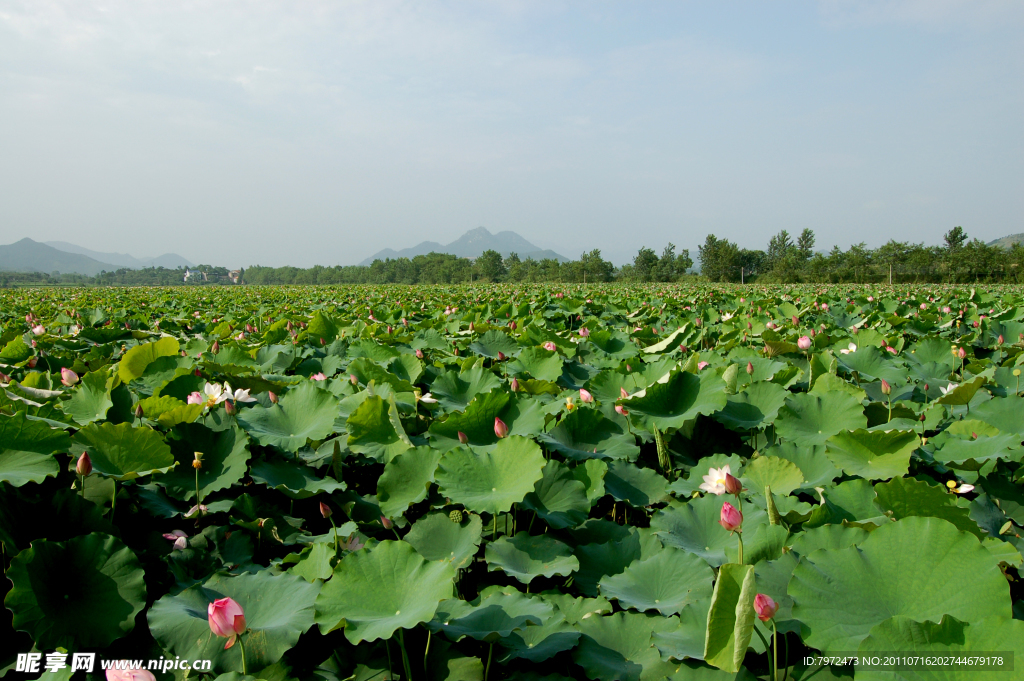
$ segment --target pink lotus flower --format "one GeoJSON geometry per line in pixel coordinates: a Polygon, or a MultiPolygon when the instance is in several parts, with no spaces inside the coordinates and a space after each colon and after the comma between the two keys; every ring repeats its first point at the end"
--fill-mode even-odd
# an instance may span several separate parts
{"type": "Polygon", "coordinates": [[[588,391],[584,389],[580,389],[579,394],[580,392],[580,401],[586,403],[592,403],[594,400],[593,395],[588,391]]]}
{"type": "Polygon", "coordinates": [[[326,380],[326,376],[323,372],[319,372],[310,376],[310,380],[320,381],[325,380],[326,380]]]}
{"type": "Polygon", "coordinates": [[[41,336],[41,335],[45,334],[46,330],[44,326],[40,325],[36,325],[32,327],[32,333],[37,336],[41,336]]]}
{"type": "Polygon", "coordinates": [[[417,349],[415,352],[415,356],[419,359],[423,359],[424,355],[422,349],[417,349]]]}
{"type": "Polygon", "coordinates": [[[627,409],[621,405],[616,405],[614,409],[619,415],[624,416],[628,416],[628,412],[629,413],[627,409]]]}
{"type": "Polygon", "coordinates": [[[697,367],[698,371],[700,371],[707,367],[710,364],[706,361],[699,361],[697,367]]]}
{"type": "Polygon", "coordinates": [[[139,668],[127,669],[121,669],[113,668],[122,663],[126,666],[131,662],[125,660],[115,661],[112,660],[104,662],[110,662],[112,666],[105,671],[105,678],[109,681],[156,681],[154,674],[147,670],[139,668]]]}
{"type": "Polygon", "coordinates": [[[495,435],[499,438],[504,438],[508,435],[509,429],[507,425],[498,417],[495,417],[494,424],[494,429],[495,435]]]}
{"type": "Polygon", "coordinates": [[[741,512],[729,503],[725,502],[722,507],[719,522],[721,526],[730,532],[740,531],[743,518],[741,512]]]}
{"type": "Polygon", "coordinates": [[[582,337],[589,337],[590,333],[590,332],[586,327],[579,329],[579,335],[582,337]]]}
{"type": "Polygon", "coordinates": [[[775,615],[778,609],[778,604],[770,597],[764,594],[756,594],[754,602],[754,608],[758,618],[763,622],[771,620],[775,615]]]}
{"type": "Polygon", "coordinates": [[[188,543],[187,540],[188,536],[183,530],[175,530],[169,533],[164,533],[163,537],[168,540],[173,542],[172,550],[181,550],[187,548],[188,543]]]}
{"type": "Polygon", "coordinates": [[[205,400],[202,393],[197,391],[190,394],[187,399],[187,404],[204,404],[205,400]]]}
{"type": "Polygon", "coordinates": [[[620,395],[622,399],[626,399],[630,397],[628,392],[626,391],[624,387],[620,387],[620,395]]]}
{"type": "Polygon", "coordinates": [[[557,351],[557,347],[554,342],[548,341],[543,344],[543,348],[548,351],[555,352],[557,351]]]}
{"type": "Polygon", "coordinates": [[[797,342],[798,348],[804,351],[809,350],[812,344],[811,338],[805,335],[799,338],[797,342]]]}
{"type": "Polygon", "coordinates": [[[238,603],[229,597],[225,597],[214,601],[208,605],[208,619],[211,630],[215,635],[229,638],[224,648],[228,649],[235,643],[236,637],[246,631],[246,622],[242,608],[238,603]]]}
{"type": "Polygon", "coordinates": [[[68,368],[62,367],[61,370],[61,383],[64,385],[69,387],[75,384],[79,381],[79,377],[76,372],[68,368]]]}

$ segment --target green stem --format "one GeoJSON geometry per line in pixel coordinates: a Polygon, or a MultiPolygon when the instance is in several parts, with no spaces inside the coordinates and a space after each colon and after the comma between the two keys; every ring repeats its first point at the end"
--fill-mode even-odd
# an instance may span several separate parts
{"type": "Polygon", "coordinates": [[[740,565],[744,565],[744,556],[742,536],[741,532],[737,532],[738,544],[738,562],[740,565]]]}
{"type": "Polygon", "coordinates": [[[113,480],[113,491],[112,500],[111,513],[110,520],[113,521],[115,512],[117,491],[116,480],[113,480]]]}
{"type": "Polygon", "coordinates": [[[329,516],[328,518],[333,528],[335,541],[334,542],[334,550],[337,557],[338,554],[338,547],[339,541],[337,528],[334,522],[332,517],[329,516]]]}
{"type": "Polygon", "coordinates": [[[488,657],[485,669],[484,681],[488,681],[489,670],[491,662],[493,651],[493,641],[489,647],[488,657]]]}
{"type": "Polygon", "coordinates": [[[404,630],[399,628],[399,641],[402,654],[403,664],[407,680],[411,680],[412,676],[411,672],[411,668],[404,643],[404,630]]]}
{"type": "Polygon", "coordinates": [[[81,480],[80,493],[83,499],[85,498],[84,496],[84,492],[86,476],[84,474],[82,477],[81,475],[81,480]]]}
{"type": "Polygon", "coordinates": [[[428,671],[428,658],[429,650],[431,639],[432,632],[428,629],[428,633],[423,662],[424,674],[427,675],[428,671]]]}
{"type": "Polygon", "coordinates": [[[891,396],[888,400],[888,418],[887,423],[892,421],[891,420],[892,407],[891,404],[891,396]]]}
{"type": "Polygon", "coordinates": [[[199,480],[199,468],[195,469],[196,491],[196,501],[197,509],[199,509],[199,513],[201,516],[201,502],[199,480]]]}
{"type": "Polygon", "coordinates": [[[496,519],[497,515],[493,513],[492,518],[492,540],[493,542],[496,538],[496,519]]]}
{"type": "Polygon", "coordinates": [[[384,639],[385,647],[388,660],[388,670],[389,672],[388,677],[388,681],[393,681],[394,677],[392,669],[392,664],[389,645],[388,643],[389,639],[384,639]]]}
{"type": "Polygon", "coordinates": [[[773,681],[779,681],[778,676],[778,645],[777,628],[774,619],[772,619],[773,639],[773,646],[774,674],[772,675],[773,681]]]}
{"type": "Polygon", "coordinates": [[[238,635],[238,643],[240,647],[241,654],[242,660],[242,669],[243,675],[247,675],[247,665],[245,649],[244,644],[242,639],[242,635],[238,635]]]}

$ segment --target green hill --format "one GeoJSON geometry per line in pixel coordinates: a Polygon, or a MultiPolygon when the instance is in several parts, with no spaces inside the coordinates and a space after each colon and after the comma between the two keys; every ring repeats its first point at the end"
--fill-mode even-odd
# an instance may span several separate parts
{"type": "Polygon", "coordinates": [[[115,271],[116,267],[81,254],[68,253],[25,237],[16,243],[0,246],[0,271],[51,273],[55,271],[63,273],[74,273],[93,276],[102,271],[115,271]]]}
{"type": "Polygon", "coordinates": [[[1006,236],[992,241],[987,244],[990,246],[999,246],[1007,249],[1012,248],[1013,245],[1018,244],[1024,244],[1024,233],[1019,233],[1006,236]]]}

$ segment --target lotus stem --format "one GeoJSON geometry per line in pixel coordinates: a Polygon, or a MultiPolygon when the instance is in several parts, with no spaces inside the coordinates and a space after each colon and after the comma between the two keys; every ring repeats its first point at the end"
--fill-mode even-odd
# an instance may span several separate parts
{"type": "Polygon", "coordinates": [[[777,627],[773,617],[772,621],[773,639],[773,664],[774,672],[772,676],[774,681],[779,681],[778,676],[779,676],[778,659],[778,644],[777,627]]]}
{"type": "Polygon", "coordinates": [[[493,651],[493,641],[489,646],[487,661],[485,668],[484,681],[488,681],[489,672],[493,651]]]}
{"type": "Polygon", "coordinates": [[[117,492],[116,479],[113,482],[113,490],[111,511],[110,520],[113,521],[115,513],[117,492]]]}
{"type": "Polygon", "coordinates": [[[240,647],[242,662],[242,669],[243,675],[247,675],[247,665],[245,649],[243,641],[242,635],[239,635],[237,639],[240,647]]]}
{"type": "Polygon", "coordinates": [[[404,643],[404,630],[399,628],[399,641],[406,678],[411,680],[412,676],[411,672],[411,668],[404,643]]]}
{"type": "Polygon", "coordinates": [[[196,505],[200,515],[202,514],[201,509],[201,501],[199,479],[199,470],[197,467],[195,470],[196,492],[196,505]]]}
{"type": "Polygon", "coordinates": [[[743,565],[744,563],[744,555],[743,546],[742,533],[737,532],[738,546],[738,564],[743,565]]]}
{"type": "Polygon", "coordinates": [[[334,534],[334,550],[337,557],[338,551],[339,542],[338,531],[332,517],[329,516],[328,518],[332,526],[334,534]]]}
{"type": "Polygon", "coordinates": [[[431,640],[432,631],[428,630],[427,640],[426,644],[423,661],[424,674],[427,675],[428,671],[428,657],[431,640]]]}

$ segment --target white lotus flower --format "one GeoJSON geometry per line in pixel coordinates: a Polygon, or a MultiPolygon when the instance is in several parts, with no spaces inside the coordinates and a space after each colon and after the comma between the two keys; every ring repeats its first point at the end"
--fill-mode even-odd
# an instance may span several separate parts
{"type": "Polygon", "coordinates": [[[433,404],[437,403],[437,399],[433,398],[430,392],[420,395],[419,401],[429,404],[433,404]]]}
{"type": "Polygon", "coordinates": [[[717,495],[723,495],[726,491],[725,483],[726,477],[731,473],[729,464],[719,469],[711,468],[708,474],[703,477],[704,482],[698,487],[709,493],[717,495]]]}
{"type": "Polygon", "coordinates": [[[940,390],[943,396],[947,395],[957,388],[959,384],[950,382],[946,387],[940,387],[940,390]]]}
{"type": "Polygon", "coordinates": [[[204,389],[205,399],[203,403],[206,407],[213,407],[231,398],[231,392],[224,392],[224,387],[219,384],[206,382],[204,389]]]}
{"type": "Polygon", "coordinates": [[[232,391],[230,384],[225,382],[224,387],[225,395],[226,395],[225,399],[230,399],[236,402],[250,403],[256,401],[256,399],[250,395],[250,389],[240,389],[232,391]]]}
{"type": "Polygon", "coordinates": [[[841,354],[848,354],[857,350],[857,345],[853,343],[849,343],[848,348],[840,350],[841,354]]]}
{"type": "Polygon", "coordinates": [[[733,318],[734,314],[732,313],[726,313],[721,316],[721,321],[727,321],[733,318]]]}

